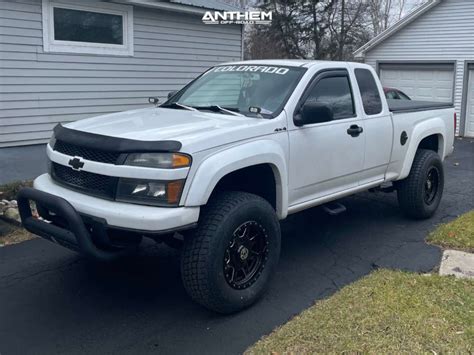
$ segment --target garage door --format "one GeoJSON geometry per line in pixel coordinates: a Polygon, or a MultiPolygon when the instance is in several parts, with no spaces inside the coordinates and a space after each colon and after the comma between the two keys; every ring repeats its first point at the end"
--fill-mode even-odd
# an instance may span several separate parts
{"type": "Polygon", "coordinates": [[[469,70],[469,74],[468,85],[467,90],[468,90],[466,107],[465,130],[465,136],[474,137],[474,70],[469,70]]]}
{"type": "Polygon", "coordinates": [[[414,100],[420,100],[446,102],[453,102],[453,96],[454,64],[449,64],[380,64],[379,67],[381,81],[384,87],[390,87],[400,89],[414,100]]]}

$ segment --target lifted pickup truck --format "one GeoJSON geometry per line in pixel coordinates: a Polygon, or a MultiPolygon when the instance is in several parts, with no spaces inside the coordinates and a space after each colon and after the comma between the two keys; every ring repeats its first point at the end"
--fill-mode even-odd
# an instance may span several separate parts
{"type": "Polygon", "coordinates": [[[20,214],[26,229],[49,240],[92,257],[109,261],[136,249],[143,236],[182,248],[182,277],[186,290],[195,301],[212,310],[223,313],[235,312],[251,305],[262,295],[276,267],[280,252],[280,221],[290,214],[366,190],[392,184],[404,214],[416,218],[428,218],[435,212],[441,200],[444,184],[443,159],[453,151],[455,113],[451,105],[418,101],[388,102],[374,70],[369,65],[341,62],[266,60],[222,64],[211,68],[179,91],[170,94],[167,101],[160,106],[106,115],[57,126],[47,148],[50,171],[34,180],[34,189],[23,189],[19,195],[20,214]],[[31,202],[36,204],[40,218],[32,217],[31,202]]]}

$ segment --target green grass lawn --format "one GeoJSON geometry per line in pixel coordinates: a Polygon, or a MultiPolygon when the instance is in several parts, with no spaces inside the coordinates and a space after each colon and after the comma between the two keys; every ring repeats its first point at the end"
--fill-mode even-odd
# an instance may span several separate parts
{"type": "Polygon", "coordinates": [[[262,353],[295,353],[293,354],[360,352],[377,354],[382,353],[472,353],[474,349],[474,281],[436,275],[422,275],[397,271],[379,270],[350,285],[346,286],[328,299],[320,301],[263,339],[247,350],[247,354],[262,353]]]}
{"type": "Polygon", "coordinates": [[[436,230],[429,234],[427,241],[445,248],[457,249],[469,252],[474,252],[474,211],[471,211],[450,222],[439,226],[436,230]]]}

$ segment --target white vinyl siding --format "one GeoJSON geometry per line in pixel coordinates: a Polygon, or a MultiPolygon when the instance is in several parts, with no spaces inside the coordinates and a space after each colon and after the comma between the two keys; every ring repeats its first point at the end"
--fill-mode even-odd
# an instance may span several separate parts
{"type": "Polygon", "coordinates": [[[147,97],[158,96],[162,103],[169,91],[179,89],[208,68],[218,63],[241,59],[241,27],[236,25],[204,25],[199,16],[138,7],[133,8],[134,36],[134,57],[64,53],[46,53],[43,49],[42,17],[42,0],[0,0],[0,147],[45,143],[50,137],[52,128],[59,122],[67,122],[107,113],[134,109],[149,106],[147,97]]]}
{"type": "Polygon", "coordinates": [[[472,60],[474,56],[474,1],[458,0],[444,0],[437,5],[373,48],[367,51],[364,61],[376,68],[378,63],[390,63],[394,62],[401,63],[411,63],[455,61],[454,86],[454,104],[457,112],[458,122],[458,131],[460,126],[459,118],[464,117],[462,103],[464,68],[465,60],[472,60]]]}

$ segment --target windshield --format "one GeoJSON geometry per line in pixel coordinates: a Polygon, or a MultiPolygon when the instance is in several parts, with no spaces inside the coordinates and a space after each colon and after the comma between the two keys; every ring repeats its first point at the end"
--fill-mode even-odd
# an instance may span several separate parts
{"type": "Polygon", "coordinates": [[[208,109],[212,111],[215,106],[253,117],[257,112],[264,116],[272,117],[280,112],[302,75],[306,69],[299,67],[269,66],[261,65],[229,65],[214,67],[191,83],[162,105],[169,106],[177,103],[198,109],[204,110],[208,109]]]}

